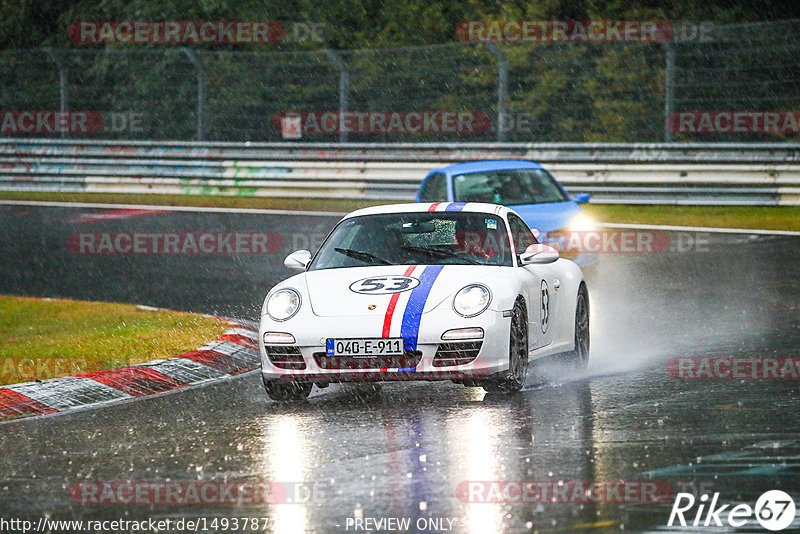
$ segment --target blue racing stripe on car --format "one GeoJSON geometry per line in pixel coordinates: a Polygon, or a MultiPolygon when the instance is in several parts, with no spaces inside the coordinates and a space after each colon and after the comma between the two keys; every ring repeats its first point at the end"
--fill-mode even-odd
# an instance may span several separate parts
{"type": "Polygon", "coordinates": [[[443,265],[432,265],[426,267],[419,276],[420,284],[412,290],[403,315],[401,326],[401,336],[405,341],[405,350],[416,350],[422,313],[433,284],[444,267],[443,265]]]}
{"type": "Polygon", "coordinates": [[[467,203],[465,202],[453,202],[455,203],[451,203],[447,206],[446,207],[444,211],[447,212],[458,212],[462,210],[467,203]]]}
{"type": "Polygon", "coordinates": [[[417,368],[413,367],[408,367],[410,368],[398,368],[398,372],[415,372],[417,368]]]}

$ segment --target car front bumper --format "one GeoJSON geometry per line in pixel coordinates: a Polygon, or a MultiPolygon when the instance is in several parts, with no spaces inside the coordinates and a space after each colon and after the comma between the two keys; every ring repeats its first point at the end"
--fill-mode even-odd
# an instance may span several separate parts
{"type": "Polygon", "coordinates": [[[469,319],[457,316],[450,310],[438,312],[434,310],[422,316],[416,347],[409,346],[407,338],[405,355],[376,357],[335,357],[326,355],[326,342],[328,338],[380,338],[383,317],[319,317],[307,312],[282,323],[263,316],[260,327],[259,342],[264,380],[284,379],[321,382],[423,380],[454,380],[463,381],[480,380],[508,369],[510,318],[501,311],[488,310],[480,315],[469,319]],[[483,328],[484,338],[460,341],[440,339],[447,330],[476,327],[483,328]],[[296,339],[294,344],[264,345],[264,332],[277,332],[290,333],[296,339]],[[437,320],[442,314],[448,314],[447,320],[437,320]]]}

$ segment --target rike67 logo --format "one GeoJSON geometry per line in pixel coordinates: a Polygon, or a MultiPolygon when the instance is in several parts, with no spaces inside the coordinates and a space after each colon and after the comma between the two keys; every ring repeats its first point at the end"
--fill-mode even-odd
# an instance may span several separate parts
{"type": "MultiPolygon", "coordinates": [[[[781,490],[771,490],[762,494],[758,499],[754,507],[744,503],[736,504],[723,504],[719,502],[720,493],[714,493],[709,503],[709,494],[702,494],[698,500],[691,493],[678,493],[672,508],[667,525],[671,526],[690,527],[721,527],[725,525],[738,528],[756,522],[763,528],[770,531],[781,531],[791,526],[794,522],[796,510],[793,498],[781,490]]],[[[692,531],[698,532],[696,528],[692,531]]]]}

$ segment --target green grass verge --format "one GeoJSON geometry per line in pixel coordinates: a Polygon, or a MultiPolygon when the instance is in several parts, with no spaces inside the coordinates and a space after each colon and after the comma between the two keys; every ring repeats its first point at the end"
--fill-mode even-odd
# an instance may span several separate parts
{"type": "Polygon", "coordinates": [[[677,206],[655,205],[615,205],[591,204],[583,207],[595,220],[607,223],[620,223],[735,228],[800,231],[800,206],[677,206]]]}
{"type": "Polygon", "coordinates": [[[390,201],[374,201],[316,198],[275,198],[201,195],[168,195],[85,193],[12,192],[0,191],[0,199],[13,200],[52,201],[98,203],[179,206],[265,209],[303,211],[318,211],[349,212],[362,207],[393,203],[390,201]]]}
{"type": "Polygon", "coordinates": [[[143,309],[134,305],[100,302],[91,302],[61,299],[43,299],[0,295],[0,385],[65,376],[105,369],[117,368],[161,358],[168,358],[193,350],[218,337],[227,327],[224,322],[192,313],[143,309]]]}
{"type": "MultiPolygon", "coordinates": [[[[583,206],[597,221],[611,223],[650,224],[800,231],[800,206],[698,206],[590,204],[583,206]]],[[[391,201],[300,198],[267,198],[222,196],[79,193],[9,192],[0,192],[0,199],[17,200],[52,201],[180,206],[221,207],[274,209],[300,211],[320,211],[347,212],[364,207],[392,203],[391,201]]]]}

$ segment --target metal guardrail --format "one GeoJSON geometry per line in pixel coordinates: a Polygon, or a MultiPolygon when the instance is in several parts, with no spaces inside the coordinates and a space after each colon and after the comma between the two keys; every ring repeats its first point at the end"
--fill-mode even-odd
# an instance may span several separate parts
{"type": "Polygon", "coordinates": [[[578,144],[556,143],[432,144],[127,142],[0,139],[0,190],[70,192],[225,195],[272,197],[321,197],[355,199],[412,200],[421,180],[430,169],[454,162],[484,159],[527,159],[544,163],[571,193],[588,192],[596,203],[800,205],[800,143],[762,144],[578,144]]]}

